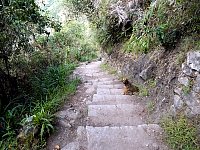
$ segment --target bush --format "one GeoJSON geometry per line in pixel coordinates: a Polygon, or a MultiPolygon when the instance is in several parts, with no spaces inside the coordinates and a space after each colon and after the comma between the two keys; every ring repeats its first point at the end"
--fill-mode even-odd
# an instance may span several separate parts
{"type": "Polygon", "coordinates": [[[198,141],[197,129],[193,124],[193,123],[183,116],[180,116],[175,120],[171,118],[165,119],[162,124],[162,126],[164,129],[166,133],[166,140],[169,145],[175,150],[199,150],[200,148],[198,144],[197,145],[198,141]]]}
{"type": "Polygon", "coordinates": [[[129,52],[142,52],[147,53],[151,49],[159,45],[161,45],[168,49],[174,48],[181,37],[190,33],[199,33],[199,23],[200,21],[198,16],[200,4],[197,0],[188,1],[182,0],[184,1],[178,1],[171,5],[169,1],[160,0],[151,4],[151,6],[147,9],[142,18],[137,20],[133,25],[133,33],[130,39],[125,43],[124,47],[124,51],[129,52]]]}
{"type": "Polygon", "coordinates": [[[77,66],[74,64],[69,64],[67,65],[53,66],[49,67],[45,70],[41,70],[38,74],[31,77],[30,84],[32,86],[31,90],[32,94],[27,98],[31,100],[28,105],[24,105],[24,103],[20,102],[15,104],[17,105],[14,108],[13,106],[6,108],[6,115],[4,119],[5,123],[5,127],[6,127],[2,133],[2,137],[1,142],[5,144],[0,146],[2,149],[6,144],[8,148],[9,145],[15,149],[19,144],[21,148],[29,149],[33,142],[35,138],[40,137],[39,142],[35,146],[43,147],[45,145],[44,141],[48,134],[53,130],[53,126],[54,114],[58,109],[61,104],[65,101],[67,97],[74,93],[79,82],[79,79],[71,79],[70,76],[73,70],[77,66]],[[20,143],[14,140],[18,134],[15,130],[27,124],[27,118],[30,118],[32,116],[34,121],[30,124],[32,128],[37,128],[39,131],[38,135],[32,134],[34,136],[27,138],[24,142],[20,141],[20,143]]]}
{"type": "Polygon", "coordinates": [[[48,95],[51,93],[55,92],[59,89],[63,87],[71,80],[69,80],[69,76],[72,72],[74,68],[75,70],[76,64],[67,64],[65,65],[55,66],[51,66],[44,70],[41,70],[38,74],[33,76],[30,81],[32,86],[32,88],[35,93],[34,95],[36,95],[35,98],[44,98],[44,96],[48,95]]]}

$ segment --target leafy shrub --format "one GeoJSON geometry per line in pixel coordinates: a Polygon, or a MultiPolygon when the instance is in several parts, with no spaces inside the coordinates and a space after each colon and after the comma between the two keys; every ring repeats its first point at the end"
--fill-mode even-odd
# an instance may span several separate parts
{"type": "Polygon", "coordinates": [[[0,23],[2,27],[0,41],[0,80],[3,84],[0,84],[0,113],[2,117],[0,119],[0,149],[29,149],[34,139],[38,136],[41,138],[38,145],[42,144],[47,134],[52,130],[53,114],[58,109],[60,104],[66,99],[66,97],[74,93],[79,82],[78,78],[73,80],[70,76],[72,72],[75,68],[78,61],[83,61],[90,60],[96,57],[96,53],[98,46],[94,34],[91,33],[92,29],[87,21],[82,21],[73,19],[64,23],[62,29],[59,22],[52,21],[49,17],[45,16],[43,11],[37,5],[34,0],[23,1],[25,0],[7,1],[0,1],[0,23]],[[33,126],[38,128],[39,132],[39,135],[32,136],[23,143],[15,140],[20,128],[25,125],[23,121],[27,119],[27,116],[33,116],[33,126]],[[56,31],[50,34],[46,29],[52,27],[56,31]]]}
{"type": "Polygon", "coordinates": [[[44,96],[49,94],[61,88],[66,85],[69,81],[69,76],[72,72],[76,65],[74,64],[67,64],[65,65],[61,65],[57,67],[58,66],[51,66],[49,67],[45,70],[41,70],[41,72],[31,78],[31,83],[32,87],[37,95],[39,95],[35,97],[41,98],[40,97],[44,98],[44,96]]]}
{"type": "Polygon", "coordinates": [[[133,25],[133,33],[130,39],[125,43],[124,47],[124,51],[131,52],[142,52],[147,53],[151,49],[156,46],[161,45],[168,49],[173,48],[181,37],[189,33],[199,33],[199,19],[198,15],[199,11],[199,2],[196,0],[188,1],[182,0],[184,1],[178,1],[171,5],[169,1],[160,0],[151,4],[151,6],[147,9],[142,18],[137,20],[133,25]]]}
{"type": "Polygon", "coordinates": [[[149,91],[148,91],[147,87],[146,87],[142,85],[138,86],[139,88],[139,96],[148,96],[149,95],[149,91]]]}
{"type": "MultiPolygon", "coordinates": [[[[34,139],[38,136],[40,137],[40,142],[35,145],[36,147],[41,145],[42,147],[45,146],[44,141],[46,137],[53,129],[53,124],[54,114],[58,109],[60,105],[66,98],[68,96],[74,93],[79,82],[79,79],[72,79],[69,77],[76,65],[74,64],[67,64],[69,65],[53,66],[49,67],[45,70],[41,70],[41,72],[31,78],[31,85],[33,86],[32,93],[31,97],[26,97],[32,100],[29,105],[19,104],[21,103],[16,103],[17,106],[11,109],[7,108],[6,111],[5,125],[6,129],[1,133],[3,134],[1,142],[5,141],[4,142],[9,148],[9,145],[15,149],[17,145],[19,145],[28,150],[33,143],[34,139]],[[31,115],[33,118],[33,122],[31,125],[39,130],[39,135],[34,135],[25,140],[25,143],[19,143],[12,139],[16,139],[17,133],[14,129],[25,125],[27,120],[31,115]]],[[[3,148],[4,145],[0,145],[0,148],[3,148]]]]}
{"type": "Polygon", "coordinates": [[[166,140],[171,147],[172,148],[176,150],[199,150],[200,148],[198,144],[197,143],[198,136],[196,127],[185,117],[184,116],[180,116],[174,120],[171,118],[169,118],[163,121],[162,125],[166,133],[166,140]]]}

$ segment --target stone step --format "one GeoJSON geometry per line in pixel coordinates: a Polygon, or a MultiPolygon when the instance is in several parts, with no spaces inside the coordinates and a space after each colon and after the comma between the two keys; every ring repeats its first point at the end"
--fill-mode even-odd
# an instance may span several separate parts
{"type": "Polygon", "coordinates": [[[111,85],[118,84],[122,84],[120,81],[116,80],[111,80],[109,81],[94,81],[93,84],[96,85],[111,85]]]}
{"type": "Polygon", "coordinates": [[[101,95],[95,94],[94,93],[93,98],[92,104],[95,105],[108,105],[123,104],[135,104],[137,103],[133,100],[137,98],[133,95],[132,96],[128,95],[101,95]]]}
{"type": "Polygon", "coordinates": [[[92,77],[102,77],[107,75],[107,73],[103,72],[93,73],[92,74],[89,70],[87,74],[85,74],[85,76],[92,77]]]}
{"type": "Polygon", "coordinates": [[[101,88],[97,88],[97,94],[102,95],[123,95],[123,89],[115,89],[101,88]]]}
{"type": "Polygon", "coordinates": [[[88,105],[88,125],[99,126],[104,126],[108,125],[112,126],[129,125],[138,125],[143,123],[142,118],[144,112],[144,108],[138,105],[128,104],[118,104],[116,105],[88,105]]]}
{"type": "Polygon", "coordinates": [[[104,76],[103,78],[99,78],[91,80],[88,80],[88,82],[100,82],[113,81],[119,81],[114,77],[108,77],[104,76]]]}
{"type": "Polygon", "coordinates": [[[78,66],[77,69],[83,69],[84,70],[85,69],[90,70],[91,68],[95,68],[91,70],[93,70],[93,71],[97,70],[101,70],[98,65],[81,65],[83,66],[78,66]]]}
{"type": "Polygon", "coordinates": [[[107,75],[102,78],[97,79],[97,81],[101,82],[104,81],[118,81],[117,78],[114,77],[109,75],[107,75]]]}
{"type": "Polygon", "coordinates": [[[116,84],[112,85],[99,85],[96,87],[101,88],[115,89],[123,89],[124,87],[124,85],[122,84],[116,84]]]}
{"type": "Polygon", "coordinates": [[[81,130],[82,135],[79,134],[78,136],[81,136],[81,139],[87,139],[87,146],[84,147],[84,150],[136,150],[167,150],[167,147],[162,144],[158,143],[160,134],[162,133],[162,129],[157,125],[156,124],[152,124],[146,125],[148,124],[142,124],[144,125],[132,126],[111,127],[107,126],[103,127],[93,127],[91,126],[81,127],[82,131],[81,130]],[[155,137],[159,138],[157,139],[153,138],[155,137]],[[88,138],[83,138],[84,136],[88,138]]]}

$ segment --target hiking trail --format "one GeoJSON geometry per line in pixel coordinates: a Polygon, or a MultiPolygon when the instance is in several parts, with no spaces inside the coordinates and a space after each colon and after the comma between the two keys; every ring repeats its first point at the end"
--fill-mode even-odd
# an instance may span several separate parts
{"type": "Polygon", "coordinates": [[[69,102],[66,102],[60,111],[56,113],[57,119],[56,132],[50,137],[47,143],[47,149],[50,150],[54,149],[55,145],[59,145],[62,150],[169,150],[163,143],[161,139],[163,133],[161,127],[157,124],[146,124],[144,119],[146,114],[145,110],[145,106],[138,101],[138,97],[135,95],[123,95],[123,90],[124,84],[118,80],[118,78],[102,70],[100,66],[102,62],[100,61],[96,61],[88,64],[84,63],[79,66],[75,71],[74,74],[80,76],[82,83],[78,88],[76,93],[69,102]]]}

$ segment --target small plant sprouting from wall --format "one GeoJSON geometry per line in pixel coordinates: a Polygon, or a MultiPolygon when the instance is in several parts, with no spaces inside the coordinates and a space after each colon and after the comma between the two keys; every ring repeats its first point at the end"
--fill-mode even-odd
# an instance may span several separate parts
{"type": "Polygon", "coordinates": [[[148,91],[147,87],[146,87],[142,85],[138,86],[139,88],[139,96],[144,96],[144,97],[149,95],[149,91],[148,91]]]}
{"type": "Polygon", "coordinates": [[[152,113],[153,112],[155,108],[155,104],[154,101],[150,100],[152,101],[148,101],[147,104],[147,108],[148,114],[152,113]]]}

